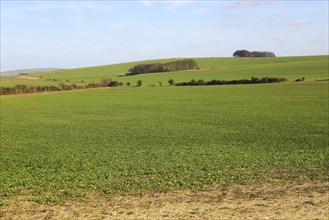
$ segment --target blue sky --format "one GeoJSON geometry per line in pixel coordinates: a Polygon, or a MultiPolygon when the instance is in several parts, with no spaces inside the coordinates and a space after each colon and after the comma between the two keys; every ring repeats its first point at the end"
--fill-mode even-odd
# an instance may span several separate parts
{"type": "Polygon", "coordinates": [[[46,68],[50,67],[69,68],[109,64],[121,62],[174,57],[230,57],[236,49],[273,51],[277,56],[291,56],[328,54],[328,1],[297,1],[293,0],[251,1],[127,1],[1,1],[1,71],[25,68],[46,68]]]}

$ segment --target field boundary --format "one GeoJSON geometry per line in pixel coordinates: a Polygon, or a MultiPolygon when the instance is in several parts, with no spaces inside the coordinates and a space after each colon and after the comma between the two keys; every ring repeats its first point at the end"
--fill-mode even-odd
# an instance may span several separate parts
{"type": "Polygon", "coordinates": [[[147,192],[139,195],[107,196],[96,194],[89,194],[86,198],[56,205],[40,204],[31,201],[30,197],[17,197],[2,202],[2,209],[1,214],[4,219],[89,219],[185,219],[212,219],[216,218],[227,219],[309,219],[326,219],[329,215],[329,182],[312,182],[301,184],[297,182],[291,182],[287,183],[276,183],[257,185],[239,185],[227,186],[215,185],[196,190],[178,190],[160,193],[147,192]]]}

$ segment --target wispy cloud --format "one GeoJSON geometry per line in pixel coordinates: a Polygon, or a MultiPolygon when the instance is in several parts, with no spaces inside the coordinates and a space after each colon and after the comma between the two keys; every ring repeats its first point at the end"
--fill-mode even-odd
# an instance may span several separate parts
{"type": "Polygon", "coordinates": [[[166,3],[171,5],[172,6],[176,7],[188,4],[197,2],[198,1],[180,0],[169,0],[165,1],[166,3]]]}
{"type": "Polygon", "coordinates": [[[155,2],[156,4],[156,1],[146,0],[140,0],[142,1],[137,1],[142,4],[143,4],[143,5],[148,7],[154,4],[155,2]]]}
{"type": "Polygon", "coordinates": [[[208,13],[214,9],[207,7],[203,7],[205,8],[200,8],[195,11],[194,13],[197,14],[204,14],[208,13]]]}
{"type": "Polygon", "coordinates": [[[36,11],[55,10],[57,9],[64,10],[62,9],[78,11],[81,10],[86,10],[101,11],[110,9],[108,4],[102,4],[98,2],[57,2],[45,1],[43,2],[34,2],[31,4],[18,7],[7,7],[6,10],[20,10],[20,12],[29,11],[36,11]]]}
{"type": "Polygon", "coordinates": [[[231,8],[241,9],[246,8],[258,6],[265,3],[272,3],[278,1],[276,0],[257,0],[259,1],[255,0],[251,1],[245,0],[239,0],[237,1],[236,1],[229,5],[230,9],[231,8]]]}
{"type": "Polygon", "coordinates": [[[273,37],[273,40],[278,41],[276,42],[282,43],[286,42],[289,38],[288,37],[284,35],[279,35],[281,36],[277,36],[273,37]]]}
{"type": "Polygon", "coordinates": [[[230,6],[232,8],[246,8],[254,6],[259,5],[259,2],[255,1],[244,1],[240,0],[240,1],[233,2],[230,6]]]}
{"type": "Polygon", "coordinates": [[[313,20],[307,19],[303,19],[301,20],[296,20],[285,23],[285,25],[294,26],[302,26],[309,25],[315,23],[315,21],[313,20]]]}
{"type": "Polygon", "coordinates": [[[137,27],[137,24],[135,22],[128,20],[126,21],[121,21],[115,22],[108,26],[111,28],[118,29],[129,29],[137,27]]]}
{"type": "Polygon", "coordinates": [[[100,12],[109,11],[112,7],[108,4],[104,4],[97,2],[53,2],[49,1],[39,2],[31,2],[31,4],[13,5],[2,7],[1,12],[1,19],[9,21],[15,21],[19,20],[31,22],[35,22],[42,23],[51,22],[53,19],[35,18],[42,13],[50,11],[60,11],[62,15],[64,10],[74,15],[81,13],[85,11],[92,12],[90,11],[96,12],[100,12]]]}
{"type": "Polygon", "coordinates": [[[164,0],[160,1],[144,0],[137,1],[147,7],[149,7],[153,5],[158,3],[162,4],[166,4],[168,6],[164,9],[167,10],[173,10],[184,5],[186,5],[192,3],[198,2],[200,1],[192,0],[164,0]]]}

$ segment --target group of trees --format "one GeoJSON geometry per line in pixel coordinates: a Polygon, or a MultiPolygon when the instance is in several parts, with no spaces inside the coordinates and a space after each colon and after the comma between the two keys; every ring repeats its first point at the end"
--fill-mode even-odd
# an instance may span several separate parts
{"type": "Polygon", "coordinates": [[[273,52],[265,51],[253,51],[251,52],[247,50],[238,50],[233,53],[234,58],[235,57],[276,57],[274,53],[273,52]]]}
{"type": "Polygon", "coordinates": [[[209,81],[199,80],[197,81],[193,79],[188,82],[183,82],[175,83],[174,84],[172,79],[168,81],[169,84],[177,86],[192,86],[211,85],[227,85],[246,84],[251,84],[270,83],[278,83],[283,82],[288,80],[284,78],[278,78],[264,77],[260,78],[256,77],[252,77],[251,79],[230,80],[213,80],[209,81]]]}
{"type": "MultiPolygon", "coordinates": [[[[0,95],[21,94],[30,93],[34,93],[50,91],[62,91],[69,90],[84,89],[102,87],[114,87],[123,86],[122,82],[115,81],[108,78],[104,78],[99,81],[101,82],[95,83],[93,82],[85,85],[67,84],[60,82],[57,86],[53,85],[45,86],[31,86],[20,84],[16,85],[12,87],[0,87],[0,95]]],[[[136,83],[136,87],[138,87],[142,86],[142,82],[143,81],[139,80],[136,83]]],[[[132,84],[128,81],[125,85],[129,86],[132,84]]]]}
{"type": "Polygon", "coordinates": [[[136,65],[127,71],[130,71],[124,75],[130,76],[129,75],[145,74],[149,73],[164,72],[176,71],[185,70],[198,69],[198,66],[195,60],[191,59],[185,59],[183,60],[179,60],[161,64],[162,63],[146,64],[140,64],[136,65]]]}

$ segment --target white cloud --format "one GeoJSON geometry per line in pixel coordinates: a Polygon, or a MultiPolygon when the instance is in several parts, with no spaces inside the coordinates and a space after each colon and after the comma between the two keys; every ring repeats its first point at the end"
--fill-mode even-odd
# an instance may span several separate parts
{"type": "Polygon", "coordinates": [[[286,25],[293,26],[300,26],[309,25],[315,23],[315,22],[314,20],[304,19],[302,20],[297,20],[291,21],[286,23],[286,25]]]}

